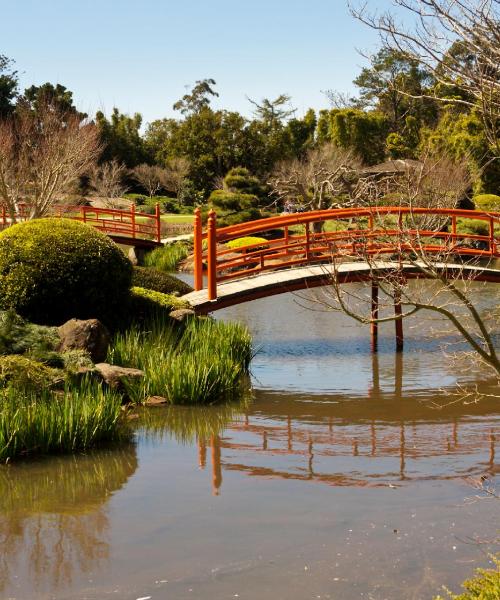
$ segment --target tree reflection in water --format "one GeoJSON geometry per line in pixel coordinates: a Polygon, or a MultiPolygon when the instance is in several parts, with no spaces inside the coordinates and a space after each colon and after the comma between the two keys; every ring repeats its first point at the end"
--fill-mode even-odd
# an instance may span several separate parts
{"type": "Polygon", "coordinates": [[[129,444],[124,447],[95,451],[87,455],[58,457],[0,467],[0,542],[2,550],[0,561],[0,591],[15,584],[12,577],[17,573],[23,573],[23,578],[33,577],[32,588],[40,591],[47,588],[54,590],[71,584],[75,570],[87,573],[100,566],[108,559],[108,519],[105,505],[110,496],[124,485],[137,468],[136,446],[129,444]]]}

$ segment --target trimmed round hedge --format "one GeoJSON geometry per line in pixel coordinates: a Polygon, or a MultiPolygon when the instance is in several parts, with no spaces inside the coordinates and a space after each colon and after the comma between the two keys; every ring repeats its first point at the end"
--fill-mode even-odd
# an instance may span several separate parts
{"type": "Polygon", "coordinates": [[[0,233],[0,309],[13,309],[22,316],[35,323],[60,324],[71,318],[97,318],[110,326],[114,326],[128,300],[132,274],[131,264],[115,243],[105,235],[88,225],[67,219],[43,218],[15,225],[0,233]]]}
{"type": "Polygon", "coordinates": [[[181,280],[158,269],[151,267],[145,267],[135,266],[133,270],[132,286],[139,287],[167,294],[176,294],[183,295],[193,291],[193,288],[181,280]]]}

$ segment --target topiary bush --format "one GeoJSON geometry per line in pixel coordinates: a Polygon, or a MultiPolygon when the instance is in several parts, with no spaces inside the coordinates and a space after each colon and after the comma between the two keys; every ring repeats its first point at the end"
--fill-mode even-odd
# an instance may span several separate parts
{"type": "Polygon", "coordinates": [[[139,287],[167,294],[174,294],[183,295],[193,291],[193,288],[183,281],[158,269],[150,267],[140,267],[136,266],[133,270],[133,276],[132,280],[133,286],[139,287]]]}
{"type": "Polygon", "coordinates": [[[88,225],[73,220],[54,218],[43,218],[15,225],[0,233],[0,309],[13,309],[22,316],[36,323],[49,324],[60,324],[71,318],[98,318],[109,326],[114,326],[122,313],[122,308],[128,299],[133,267],[118,247],[110,238],[88,225]]]}
{"type": "Polygon", "coordinates": [[[475,206],[477,210],[488,211],[500,211],[500,196],[492,194],[482,194],[474,196],[473,201],[475,206]]]}
{"type": "Polygon", "coordinates": [[[257,250],[269,247],[268,239],[267,241],[265,238],[254,236],[246,236],[248,237],[237,238],[226,243],[226,247],[229,249],[238,249],[247,246],[251,245],[260,244],[257,246],[251,250],[257,250]]]}

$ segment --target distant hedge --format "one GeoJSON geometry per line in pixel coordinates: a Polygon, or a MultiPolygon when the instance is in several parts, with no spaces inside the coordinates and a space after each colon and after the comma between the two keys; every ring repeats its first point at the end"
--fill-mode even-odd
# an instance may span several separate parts
{"type": "Polygon", "coordinates": [[[492,194],[482,194],[476,195],[473,199],[474,205],[477,210],[490,211],[500,211],[500,196],[492,194]]]}
{"type": "Polygon", "coordinates": [[[109,325],[113,325],[121,314],[124,301],[128,299],[133,267],[118,247],[110,238],[88,225],[67,219],[45,218],[17,224],[0,233],[0,309],[12,309],[32,322],[46,324],[60,324],[71,318],[97,318],[109,325]]]}

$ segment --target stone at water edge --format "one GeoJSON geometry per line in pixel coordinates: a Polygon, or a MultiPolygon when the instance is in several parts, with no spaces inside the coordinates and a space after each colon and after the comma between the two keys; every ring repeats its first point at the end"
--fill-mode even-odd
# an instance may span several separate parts
{"type": "Polygon", "coordinates": [[[137,369],[123,367],[109,364],[110,363],[99,363],[95,365],[95,369],[106,384],[113,388],[119,389],[123,387],[123,380],[130,379],[137,379],[145,377],[144,371],[137,369]]]}
{"type": "Polygon", "coordinates": [[[106,357],[110,340],[110,335],[108,330],[99,320],[95,319],[82,320],[76,319],[71,319],[58,328],[58,333],[61,341],[57,350],[61,352],[72,350],[84,350],[88,352],[93,363],[103,361],[106,357]]]}
{"type": "Polygon", "coordinates": [[[170,318],[175,320],[181,322],[187,319],[194,317],[196,314],[194,310],[187,308],[180,308],[182,309],[177,309],[170,312],[169,315],[170,318]]]}
{"type": "Polygon", "coordinates": [[[147,398],[145,402],[145,406],[151,407],[158,406],[162,406],[168,404],[168,399],[164,397],[160,396],[151,396],[147,398]]]}

